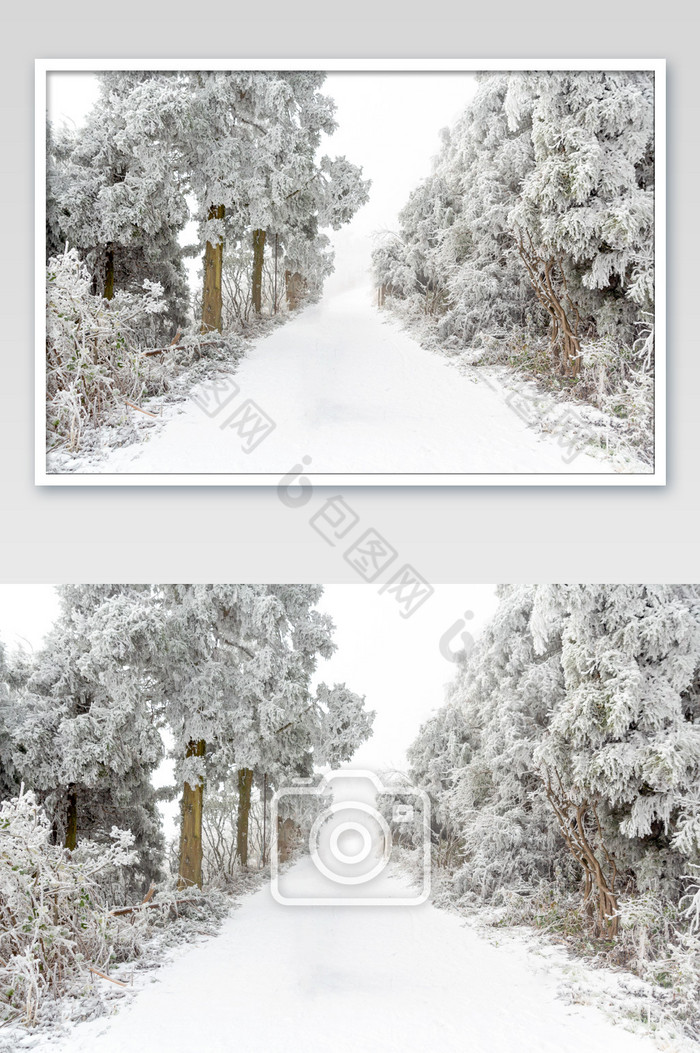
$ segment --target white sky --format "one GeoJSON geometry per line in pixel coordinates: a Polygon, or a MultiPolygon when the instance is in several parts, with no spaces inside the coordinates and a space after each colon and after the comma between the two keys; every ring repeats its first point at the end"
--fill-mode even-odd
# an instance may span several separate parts
{"type": "MultiPolygon", "coordinates": [[[[441,129],[452,124],[471,99],[476,89],[476,73],[389,72],[385,73],[330,72],[322,90],[336,100],[338,130],[322,144],[322,152],[334,156],[344,155],[351,161],[362,166],[364,177],[373,180],[369,201],[346,227],[331,235],[336,251],[336,272],[327,284],[328,293],[366,283],[374,232],[386,229],[397,229],[397,214],[406,202],[410,192],[431,170],[432,159],[439,151],[441,129]]],[[[47,79],[48,116],[55,122],[80,127],[97,97],[97,78],[91,73],[51,72],[47,79]]],[[[193,277],[200,263],[194,262],[188,269],[193,277]]],[[[197,236],[191,229],[186,234],[186,241],[197,236]]]]}
{"type": "Polygon", "coordinates": [[[52,585],[34,584],[0,584],[0,639],[10,651],[19,648],[36,651],[41,645],[44,635],[48,632],[57,616],[59,607],[58,598],[52,585]]]}

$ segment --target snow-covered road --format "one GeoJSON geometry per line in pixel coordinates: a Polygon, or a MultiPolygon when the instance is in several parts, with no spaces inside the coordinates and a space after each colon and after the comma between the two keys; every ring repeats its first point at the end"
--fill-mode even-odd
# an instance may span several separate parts
{"type": "MultiPolygon", "coordinates": [[[[657,1048],[649,1039],[632,1034],[608,1021],[600,1010],[568,1003],[557,997],[562,973],[544,968],[545,961],[521,944],[497,947],[470,929],[458,916],[436,910],[430,903],[407,907],[294,907],[278,905],[266,885],[234,911],[217,937],[188,950],[166,966],[114,1017],[75,1025],[68,1039],[51,1050],[62,1053],[122,1053],[126,1050],[143,1050],[147,1053],[229,1053],[232,1049],[258,1053],[433,1053],[568,1053],[609,1048],[619,1053],[653,1053],[657,1048]]],[[[311,859],[307,857],[294,867],[302,883],[313,882],[311,859]]],[[[402,885],[411,894],[403,878],[389,875],[385,882],[402,885]]]]}
{"type": "Polygon", "coordinates": [[[438,356],[424,349],[387,314],[376,310],[366,290],[330,294],[257,343],[231,378],[223,374],[217,398],[223,409],[213,413],[209,391],[195,390],[196,399],[165,407],[166,424],[156,428],[144,442],[118,449],[96,463],[74,463],[73,470],[92,473],[269,473],[281,477],[303,458],[308,471],[316,473],[612,473],[611,461],[581,453],[572,459],[566,424],[560,434],[537,433],[517,410],[517,405],[486,371],[463,375],[438,356]],[[259,411],[275,425],[267,434],[264,421],[254,436],[256,445],[244,436],[246,420],[259,411]],[[208,400],[206,413],[197,400],[208,400]]]}

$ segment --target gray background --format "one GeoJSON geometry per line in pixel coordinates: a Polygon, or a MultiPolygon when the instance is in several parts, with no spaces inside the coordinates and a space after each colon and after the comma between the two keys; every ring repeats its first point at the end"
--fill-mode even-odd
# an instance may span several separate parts
{"type": "Polygon", "coordinates": [[[317,490],[304,508],[284,507],[274,489],[85,487],[35,488],[33,484],[33,61],[35,57],[253,57],[257,56],[382,57],[655,57],[668,59],[668,486],[664,488],[348,488],[344,494],[365,528],[375,527],[421,575],[434,581],[661,581],[700,580],[698,537],[700,526],[698,288],[698,203],[700,195],[697,15],[680,3],[526,3],[509,0],[479,6],[474,14],[465,3],[317,4],[149,3],[128,1],[112,3],[33,3],[25,15],[6,7],[0,65],[2,118],[0,284],[2,299],[0,539],[3,581],[278,580],[359,581],[351,566],[309,526],[308,519],[333,492],[317,490]]]}

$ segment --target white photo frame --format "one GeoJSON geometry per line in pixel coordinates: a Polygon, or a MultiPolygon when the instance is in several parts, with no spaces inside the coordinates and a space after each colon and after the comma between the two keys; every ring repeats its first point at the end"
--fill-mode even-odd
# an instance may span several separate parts
{"type": "Polygon", "coordinates": [[[661,59],[217,59],[40,59],[36,60],[35,192],[36,196],[35,229],[35,320],[36,348],[35,421],[35,481],[36,485],[67,486],[279,486],[296,468],[300,483],[337,487],[360,486],[660,486],[666,484],[666,222],[666,62],[661,59]],[[454,72],[548,70],[573,71],[621,70],[653,72],[655,85],[655,255],[656,294],[655,311],[656,342],[654,404],[655,459],[653,471],[636,473],[566,472],[527,474],[513,473],[372,473],[315,472],[302,450],[289,449],[288,463],[275,472],[207,473],[59,473],[47,471],[45,408],[46,372],[45,348],[46,338],[45,295],[46,150],[45,124],[48,75],[53,72],[144,70],[312,70],[332,72],[454,72]]]}

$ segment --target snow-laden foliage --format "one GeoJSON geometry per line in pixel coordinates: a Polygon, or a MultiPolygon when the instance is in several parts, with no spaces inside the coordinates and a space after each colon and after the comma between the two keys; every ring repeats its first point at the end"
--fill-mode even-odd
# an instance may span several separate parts
{"type": "Polygon", "coordinates": [[[15,749],[15,738],[17,727],[17,714],[14,702],[14,670],[10,667],[19,663],[8,663],[4,645],[0,639],[0,801],[19,792],[21,776],[18,770],[15,749]]]}
{"type": "MultiPolygon", "coordinates": [[[[610,72],[536,73],[483,74],[476,97],[451,131],[445,131],[433,174],[414,190],[400,217],[402,237],[394,243],[399,292],[407,290],[402,268],[408,266],[426,310],[445,315],[442,333],[471,343],[476,334],[525,319],[527,310],[548,322],[551,308],[537,294],[521,251],[561,268],[555,279],[561,300],[567,297],[561,281],[567,281],[583,325],[601,336],[613,334],[632,342],[639,306],[649,309],[653,306],[653,75],[610,72]]],[[[392,286],[386,248],[377,252],[382,280],[392,286]]]]}
{"type": "Polygon", "coordinates": [[[400,231],[379,237],[373,254],[375,278],[393,305],[433,343],[472,362],[503,362],[534,372],[544,380],[630,422],[632,441],[644,448],[653,409],[648,390],[653,371],[653,335],[648,324],[654,310],[654,76],[639,71],[493,73],[481,75],[476,97],[450,130],[445,130],[433,172],[414,190],[400,215],[400,231]]]}
{"type": "MultiPolygon", "coordinates": [[[[0,806],[0,1021],[37,1027],[54,1025],[70,1017],[83,1019],[113,1011],[113,998],[123,996],[132,969],[159,966],[166,947],[190,943],[200,935],[214,933],[231,908],[231,899],[214,890],[203,894],[198,889],[180,893],[173,879],[151,887],[145,903],[113,909],[112,893],[122,871],[134,864],[133,836],[115,826],[103,845],[85,839],[72,853],[52,843],[51,822],[32,793],[22,789],[17,798],[5,800],[0,806]],[[129,972],[119,977],[119,966],[127,966],[129,972]],[[116,978],[116,987],[106,977],[116,978]]],[[[255,885],[255,876],[239,874],[227,889],[235,895],[255,885]]],[[[19,1026],[10,1032],[8,1049],[27,1034],[19,1026]]]]}
{"type": "Polygon", "coordinates": [[[570,911],[583,931],[617,939],[609,955],[649,976],[670,956],[672,975],[697,967],[697,875],[700,859],[698,788],[700,784],[700,590],[695,586],[501,586],[499,609],[454,679],[445,706],[423,727],[409,754],[412,777],[432,794],[437,820],[433,835],[439,853],[448,839],[455,843],[449,858],[455,896],[465,905],[483,903],[499,906],[506,916],[555,925],[570,911]]]}
{"type": "Polygon", "coordinates": [[[161,371],[152,358],[144,357],[140,345],[143,324],[163,310],[161,286],[145,280],[141,295],[118,292],[110,302],[92,295],[90,277],[76,250],[72,249],[49,261],[47,272],[47,426],[50,445],[66,444],[71,451],[78,448],[85,429],[124,415],[126,401],[136,402],[163,389],[161,371]]]}
{"type": "MultiPolygon", "coordinates": [[[[105,73],[100,76],[100,97],[80,130],[49,130],[47,185],[48,257],[65,245],[78,250],[89,271],[91,292],[109,299],[118,291],[140,294],[144,281],[158,282],[163,291],[164,311],[153,327],[154,340],[162,340],[186,322],[189,294],[178,236],[189,216],[185,190],[176,155],[168,143],[145,136],[143,126],[134,121],[131,95],[118,74],[105,73]]],[[[158,105],[160,100],[154,96],[151,104],[158,105]]]]}
{"type": "Polygon", "coordinates": [[[320,657],[329,657],[334,649],[331,618],[315,609],[323,589],[313,585],[176,585],[157,590],[163,624],[159,663],[155,670],[159,689],[165,699],[178,780],[184,781],[181,869],[183,882],[202,884],[199,824],[205,782],[224,779],[233,771],[238,772],[238,856],[247,863],[249,815],[253,785],[266,779],[272,788],[289,775],[311,775],[315,762],[348,758],[370,733],[373,715],[363,711],[363,700],[342,685],[312,689],[312,677],[320,657]]]}
{"type": "Polygon", "coordinates": [[[31,792],[23,792],[17,797],[0,803],[0,1012],[6,1020],[18,1015],[30,1024],[35,1023],[43,1003],[48,997],[66,991],[76,980],[89,981],[89,969],[107,970],[114,951],[117,923],[110,916],[101,887],[102,880],[110,871],[133,862],[132,835],[115,827],[111,830],[111,844],[97,847],[89,842],[72,854],[51,843],[51,823],[31,792]]]}
{"type": "Polygon", "coordinates": [[[331,620],[315,608],[322,590],[312,585],[173,585],[156,591],[161,619],[160,663],[156,668],[160,692],[167,701],[167,718],[174,737],[180,775],[196,780],[207,772],[225,774],[231,764],[273,773],[299,766],[301,775],[312,762],[314,746],[347,759],[353,728],[355,748],[370,731],[358,697],[344,687],[311,689],[311,679],[319,657],[329,657],[334,649],[331,620]],[[205,740],[207,756],[185,758],[190,741],[205,740]]]}
{"type": "Polygon", "coordinates": [[[85,839],[96,842],[107,841],[112,824],[126,826],[135,837],[135,863],[116,898],[124,900],[133,889],[144,891],[158,874],[163,845],[151,776],[164,753],[148,688],[124,661],[137,640],[145,638],[153,623],[146,591],[112,586],[60,586],[62,611],[43,648],[34,655],[26,681],[13,700],[15,714],[15,762],[26,784],[36,792],[51,820],[54,840],[73,848],[85,839]]]}

